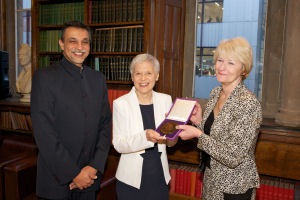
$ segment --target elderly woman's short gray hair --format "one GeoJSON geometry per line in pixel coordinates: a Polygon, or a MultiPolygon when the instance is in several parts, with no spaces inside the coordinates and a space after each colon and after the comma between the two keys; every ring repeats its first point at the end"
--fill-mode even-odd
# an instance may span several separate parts
{"type": "Polygon", "coordinates": [[[153,56],[149,54],[145,53],[146,54],[140,54],[134,57],[130,65],[130,73],[132,74],[134,72],[134,68],[136,64],[140,64],[144,62],[148,62],[152,63],[154,67],[154,71],[157,73],[159,73],[160,69],[160,65],[157,59],[153,56]]]}

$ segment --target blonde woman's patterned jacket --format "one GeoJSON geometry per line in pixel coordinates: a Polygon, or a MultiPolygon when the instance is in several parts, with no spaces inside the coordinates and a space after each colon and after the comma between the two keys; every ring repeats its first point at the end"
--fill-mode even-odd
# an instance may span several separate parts
{"type": "MultiPolygon", "coordinates": [[[[210,132],[210,136],[203,134],[199,137],[198,144],[198,148],[207,152],[211,157],[211,161],[210,165],[213,172],[212,176],[207,178],[210,178],[221,191],[227,193],[244,193],[250,188],[259,187],[259,178],[255,162],[255,158],[254,154],[258,135],[258,129],[260,126],[262,119],[261,106],[254,94],[247,89],[245,85],[241,82],[233,91],[229,97],[221,110],[215,119],[210,132]]],[[[217,101],[222,88],[220,86],[213,89],[203,115],[203,119],[199,128],[203,130],[204,124],[212,110],[213,110],[217,101]]]]}

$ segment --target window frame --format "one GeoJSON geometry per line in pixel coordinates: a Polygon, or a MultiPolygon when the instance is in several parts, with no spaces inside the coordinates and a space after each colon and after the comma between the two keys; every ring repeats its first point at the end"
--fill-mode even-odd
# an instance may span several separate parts
{"type": "Polygon", "coordinates": [[[25,43],[29,44],[29,46],[32,46],[32,37],[31,39],[32,33],[32,25],[31,27],[32,21],[32,9],[31,0],[14,0],[15,6],[15,52],[16,57],[15,55],[16,70],[15,68],[16,74],[16,80],[21,70],[21,66],[19,64],[18,53],[20,46],[24,43],[24,39],[23,37],[24,31],[22,31],[23,26],[21,26],[19,26],[19,22],[22,25],[26,21],[26,28],[25,34],[26,32],[26,38],[25,43]],[[25,5],[25,8],[23,8],[24,2],[30,2],[29,4],[25,5]],[[22,4],[22,8],[18,8],[18,7],[21,3],[22,4]],[[19,16],[19,14],[23,15],[21,14],[25,13],[25,16],[19,16]],[[30,8],[26,7],[30,4],[30,8]],[[26,19],[24,22],[24,18],[26,18],[26,19]]]}

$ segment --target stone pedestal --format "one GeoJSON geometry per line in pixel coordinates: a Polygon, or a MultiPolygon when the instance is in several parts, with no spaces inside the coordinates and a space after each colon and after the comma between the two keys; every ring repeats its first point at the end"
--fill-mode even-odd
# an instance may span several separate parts
{"type": "Polygon", "coordinates": [[[299,56],[300,48],[300,25],[299,21],[300,17],[300,0],[287,0],[286,18],[286,22],[284,40],[284,54],[282,66],[281,83],[281,87],[280,104],[279,111],[274,120],[279,124],[283,125],[296,127],[300,127],[300,54],[299,56]]]}
{"type": "Polygon", "coordinates": [[[21,95],[23,96],[19,99],[21,103],[22,102],[30,103],[30,93],[22,93],[21,95]]]}

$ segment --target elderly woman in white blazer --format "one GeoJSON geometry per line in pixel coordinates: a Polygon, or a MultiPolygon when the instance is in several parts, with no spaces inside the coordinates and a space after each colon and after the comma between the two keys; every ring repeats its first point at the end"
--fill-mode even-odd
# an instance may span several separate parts
{"type": "Polygon", "coordinates": [[[168,185],[170,178],[168,163],[166,152],[166,145],[171,146],[177,142],[167,141],[156,132],[154,130],[164,119],[172,104],[171,96],[153,91],[153,88],[159,76],[159,63],[156,58],[148,54],[140,54],[134,58],[130,66],[130,70],[134,86],[129,93],[113,101],[113,143],[114,147],[121,155],[116,175],[117,181],[117,195],[119,200],[149,199],[154,200],[165,200],[169,199],[168,185]]]}

